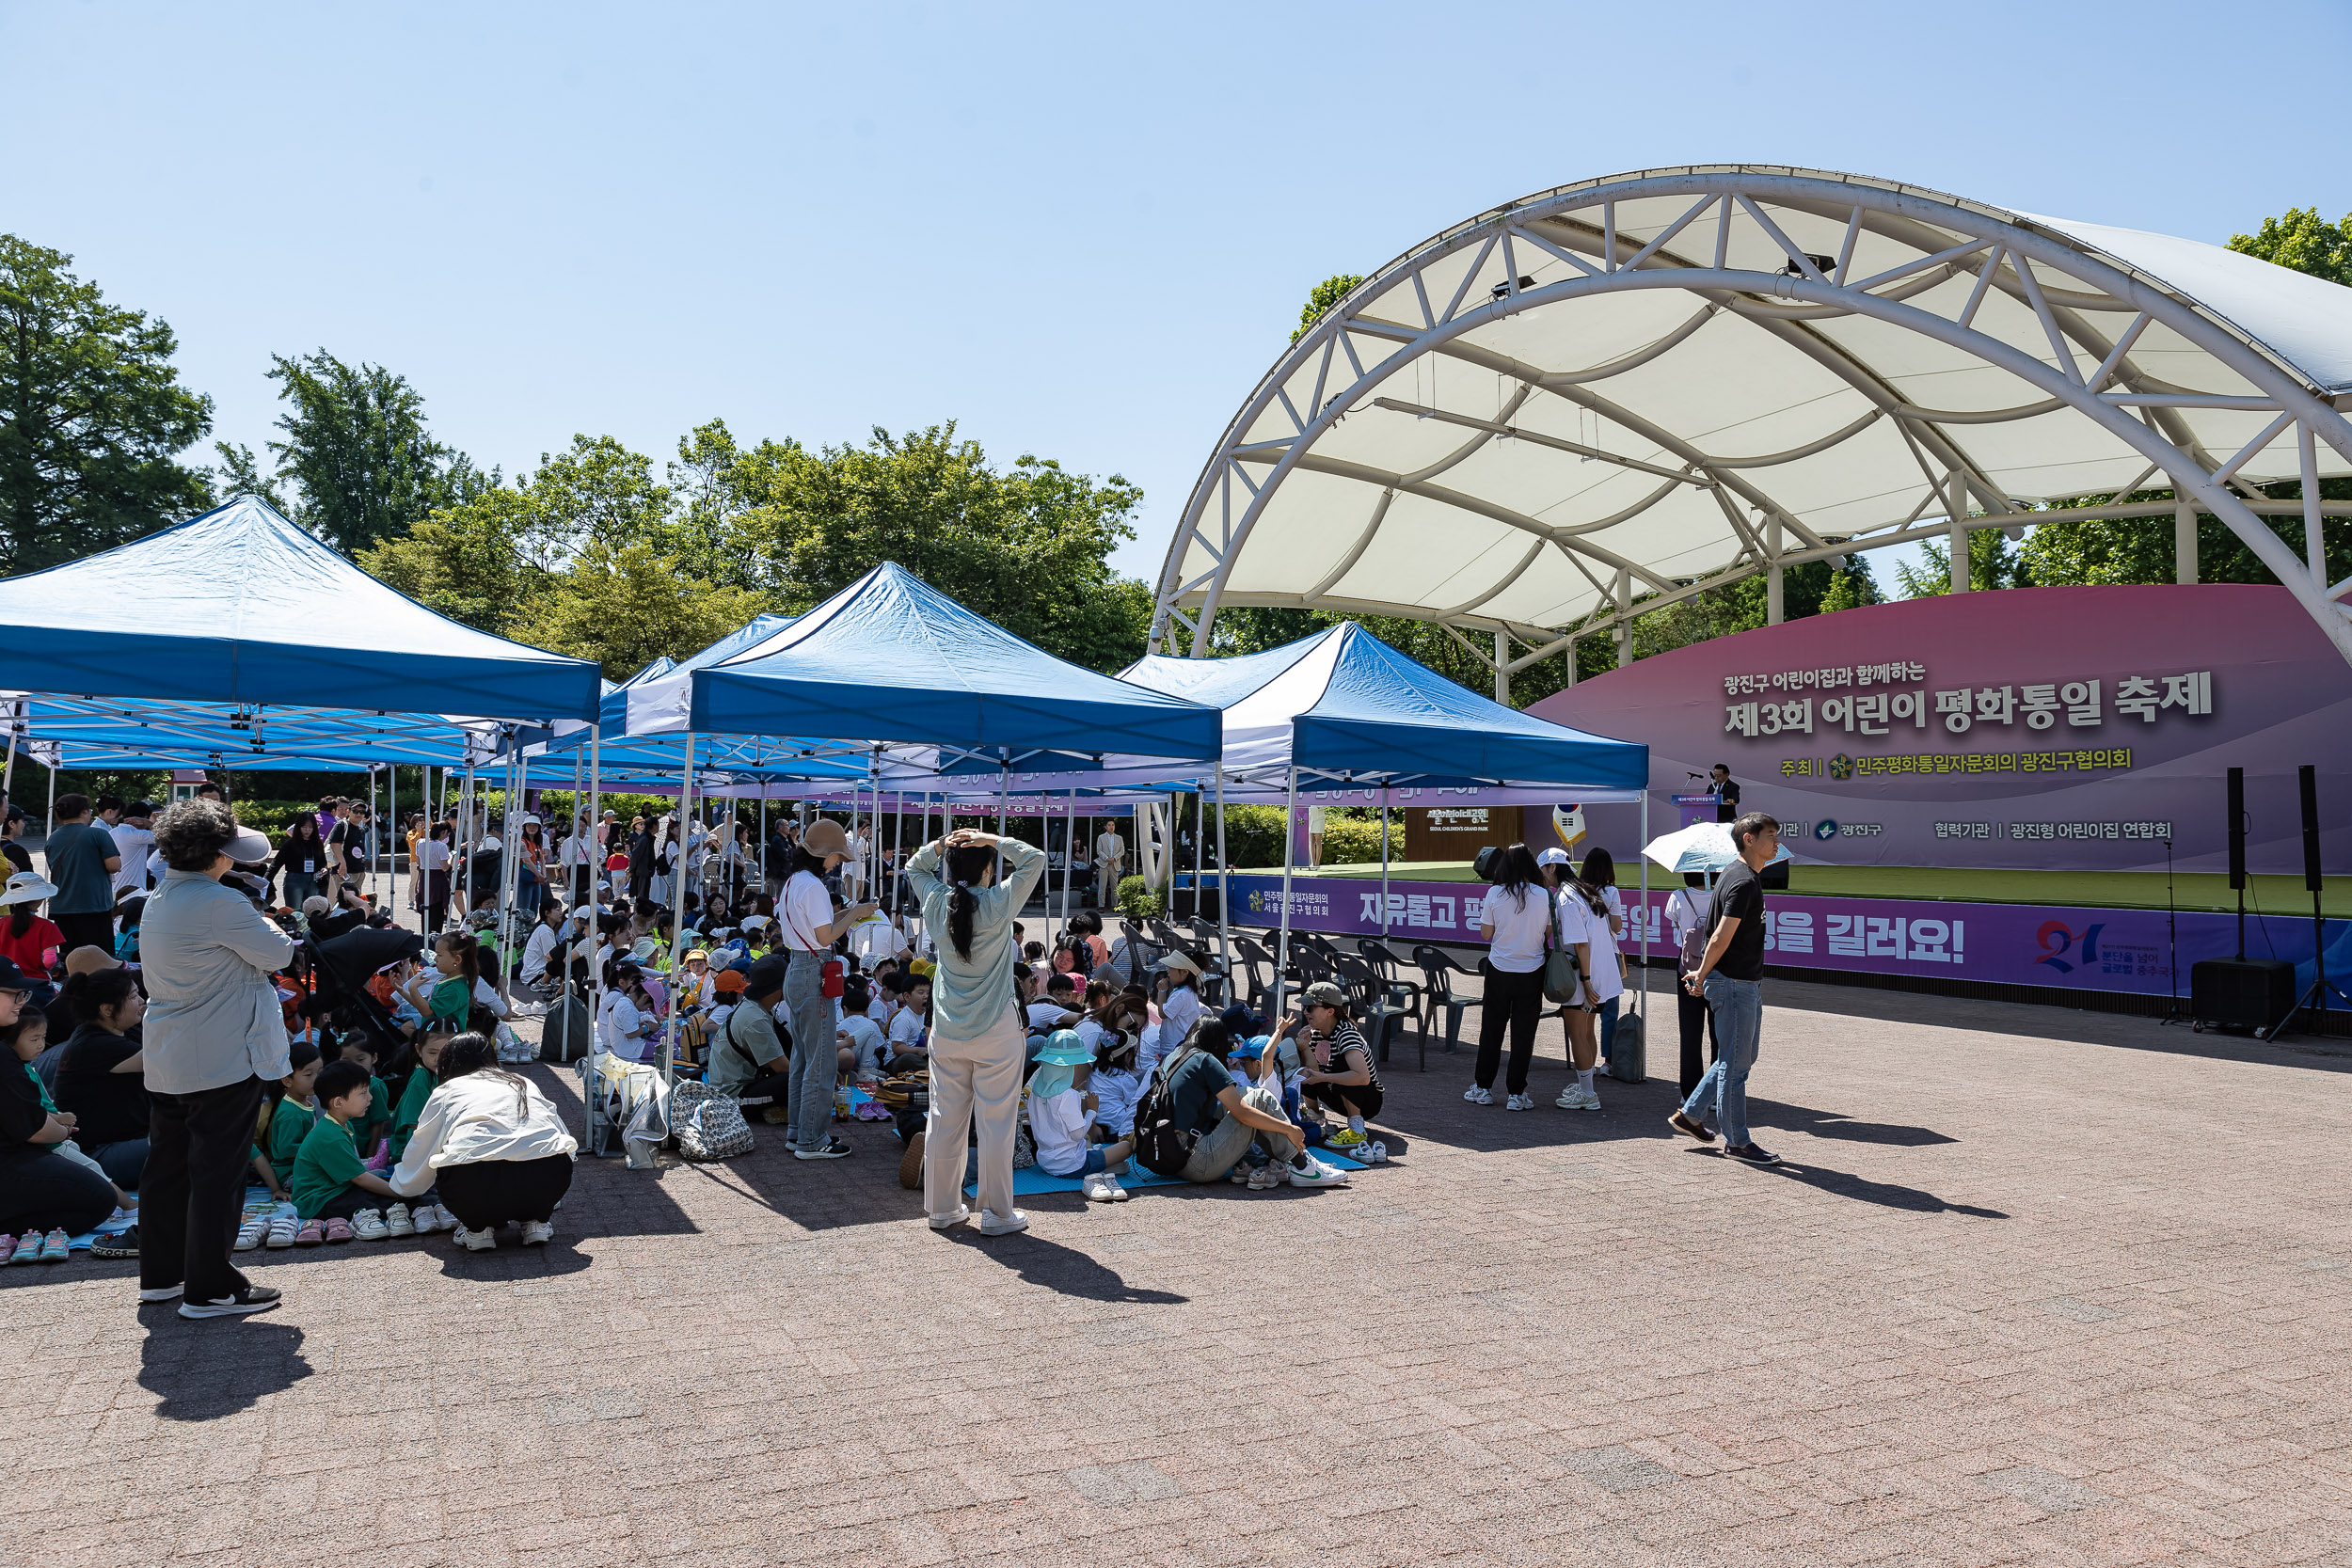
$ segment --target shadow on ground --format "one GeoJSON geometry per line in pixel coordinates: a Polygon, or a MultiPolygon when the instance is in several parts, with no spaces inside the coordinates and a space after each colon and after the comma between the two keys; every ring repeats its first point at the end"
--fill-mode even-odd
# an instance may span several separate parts
{"type": "Polygon", "coordinates": [[[192,1322],[179,1318],[175,1304],[158,1302],[139,1308],[149,1331],[141,1345],[142,1366],[135,1381],[158,1398],[154,1415],[169,1421],[203,1421],[235,1414],[310,1377],[314,1370],[302,1352],[305,1335],[300,1327],[267,1316],[192,1322]]]}

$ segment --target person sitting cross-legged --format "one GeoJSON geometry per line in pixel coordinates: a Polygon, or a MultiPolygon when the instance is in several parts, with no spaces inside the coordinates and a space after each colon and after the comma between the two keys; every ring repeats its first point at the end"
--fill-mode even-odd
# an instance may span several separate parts
{"type": "Polygon", "coordinates": [[[1028,1115],[1039,1168],[1055,1177],[1082,1177],[1082,1191],[1089,1201],[1123,1201],[1130,1196],[1117,1180],[1133,1149],[1132,1138],[1099,1146],[1090,1140],[1092,1122],[1099,1101],[1087,1084],[1095,1057],[1073,1030],[1057,1030],[1035,1059],[1036,1069],[1027,1086],[1028,1115]]]}
{"type": "Polygon", "coordinates": [[[1236,1084],[1226,1063],[1235,1045],[1221,1020],[1202,1019],[1155,1071],[1156,1080],[1168,1087],[1168,1139],[1157,1138],[1138,1109],[1136,1132],[1147,1164],[1160,1173],[1200,1184],[1227,1179],[1254,1145],[1269,1158],[1269,1164],[1252,1178],[1252,1188],[1270,1187],[1284,1178],[1294,1186],[1313,1187],[1344,1184],[1346,1174],[1311,1158],[1305,1131],[1284,1116],[1279,1090],[1267,1082],[1252,1082],[1247,1089],[1236,1084]],[[1151,1156],[1154,1143],[1169,1145],[1155,1164],[1151,1156]]]}

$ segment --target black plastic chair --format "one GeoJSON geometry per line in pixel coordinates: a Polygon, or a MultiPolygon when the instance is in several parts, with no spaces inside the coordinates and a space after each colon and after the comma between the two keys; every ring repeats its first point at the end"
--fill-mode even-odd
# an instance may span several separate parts
{"type": "Polygon", "coordinates": [[[1263,1014],[1270,1001],[1277,967],[1273,954],[1260,943],[1246,937],[1235,936],[1233,946],[1239,961],[1239,974],[1246,988],[1244,1000],[1251,1011],[1263,1014]]]}
{"type": "Polygon", "coordinates": [[[1392,999],[1403,998],[1408,1000],[1408,1011],[1417,1017],[1421,1013],[1425,988],[1421,984],[1404,979],[1404,963],[1378,940],[1365,938],[1359,939],[1356,944],[1360,955],[1392,994],[1392,999]]]}
{"type": "MultiPolygon", "coordinates": [[[[1390,1042],[1396,1019],[1412,1016],[1410,1009],[1392,998],[1385,982],[1365,960],[1341,957],[1333,967],[1341,984],[1354,993],[1356,1013],[1366,1033],[1375,1061],[1385,1063],[1389,1057],[1390,1042]]],[[[1426,1031],[1420,1032],[1419,1070],[1426,1071],[1426,1031]]]]}
{"type": "Polygon", "coordinates": [[[1416,944],[1411,951],[1413,961],[1422,970],[1424,980],[1422,1034],[1427,1036],[1439,1007],[1446,1009],[1448,1025],[1445,1052],[1452,1054],[1458,1049],[1462,1014],[1468,1007],[1482,1005],[1479,997],[1459,995],[1454,990],[1453,976],[1476,974],[1433,944],[1416,944]]]}

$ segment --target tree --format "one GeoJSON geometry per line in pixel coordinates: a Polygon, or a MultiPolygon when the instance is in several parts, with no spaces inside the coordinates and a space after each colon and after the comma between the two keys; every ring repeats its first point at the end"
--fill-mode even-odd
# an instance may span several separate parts
{"type": "Polygon", "coordinates": [[[745,624],[766,608],[759,594],[680,574],[674,558],[659,553],[649,542],[592,542],[573,569],[552,579],[524,603],[507,631],[516,641],[600,663],[607,678],[621,681],[660,657],[676,657],[704,647],[745,624]]]}
{"type": "Polygon", "coordinates": [[[1135,532],[1129,520],[1142,492],[1119,475],[1101,482],[1067,471],[1056,461],[1024,454],[1006,472],[992,468],[978,443],[956,440],[953,423],[898,436],[876,428],[866,445],[807,449],[793,441],[768,441],[734,456],[708,485],[690,488],[687,526],[713,536],[683,542],[682,549],[703,549],[719,576],[736,572],[797,613],[813,607],[888,559],[968,607],[1059,657],[1098,670],[1116,670],[1141,655],[1151,615],[1151,591],[1111,573],[1106,557],[1135,532]]]}
{"type": "Polygon", "coordinates": [[[292,511],[275,473],[264,474],[249,446],[220,441],[215,443],[215,450],[221,460],[220,467],[214,471],[221,497],[232,499],[239,495],[251,495],[264,501],[282,515],[292,515],[292,511]]]}
{"type": "Polygon", "coordinates": [[[205,437],[211,430],[213,402],[182,387],[172,361],[177,340],[166,322],[106,302],[100,289],[67,271],[72,257],[0,233],[0,576],[35,570],[118,546],[209,506],[213,498],[205,472],[177,464],[173,455],[205,437]]]}
{"type": "MultiPolygon", "coordinates": [[[[2003,530],[1979,528],[1968,532],[1971,589],[2001,589],[2032,586],[2036,579],[2026,561],[2013,549],[2003,530]]],[[[1921,546],[1926,564],[1916,569],[1899,562],[1895,570],[1906,598],[1944,594],[1950,590],[1951,576],[1948,547],[1930,541],[1921,546]]]]}
{"type": "Polygon", "coordinates": [[[2343,285],[2352,285],[2352,214],[2338,225],[2323,222],[2315,208],[2291,209],[2280,218],[2265,218],[2254,235],[2235,234],[2228,241],[2228,248],[2343,285]]]}
{"type": "Polygon", "coordinates": [[[220,450],[230,483],[275,501],[275,482],[289,478],[300,488],[300,503],[290,515],[315,537],[352,557],[403,535],[438,508],[464,504],[500,484],[499,473],[483,474],[466,457],[431,437],[423,423],[421,398],[404,377],[373,365],[348,366],[323,349],[304,357],[273,356],[269,378],[280,383],[280,400],[292,405],[276,422],[287,438],[267,443],[279,463],[277,473],[263,480],[246,451],[233,458],[225,443],[220,450]]]}
{"type": "Polygon", "coordinates": [[[1299,325],[1291,335],[1290,341],[1294,343],[1312,327],[1318,320],[1364,280],[1363,277],[1353,275],[1336,275],[1314,286],[1300,314],[1299,325]]]}

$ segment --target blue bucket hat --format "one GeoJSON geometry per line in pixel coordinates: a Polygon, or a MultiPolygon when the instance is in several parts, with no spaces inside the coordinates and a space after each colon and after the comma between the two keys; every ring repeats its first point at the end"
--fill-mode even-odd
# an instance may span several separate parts
{"type": "Polygon", "coordinates": [[[1039,1066],[1061,1066],[1073,1067],[1093,1064],[1093,1054],[1084,1044],[1074,1031],[1061,1028],[1048,1036],[1044,1047],[1033,1060],[1039,1066]]]}

